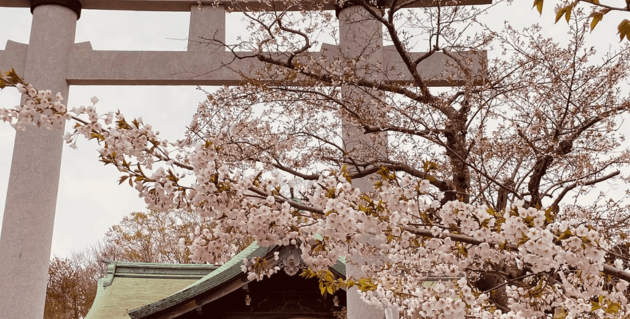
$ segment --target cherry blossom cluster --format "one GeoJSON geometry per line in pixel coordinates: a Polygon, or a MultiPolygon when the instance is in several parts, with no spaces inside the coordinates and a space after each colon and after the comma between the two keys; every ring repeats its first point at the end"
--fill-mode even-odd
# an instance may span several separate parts
{"type": "MultiPolygon", "coordinates": [[[[430,181],[405,175],[382,174],[371,193],[354,188],[346,170],[323,169],[317,180],[309,184],[311,191],[305,204],[286,196],[286,188],[294,183],[276,171],[262,169],[254,172],[241,170],[220,142],[209,140],[192,144],[184,142],[169,143],[159,138],[159,133],[140,119],[128,121],[121,113],[98,114],[95,104],[99,101],[94,97],[91,106],[67,110],[60,95],[38,90],[29,85],[18,85],[18,89],[26,96],[23,105],[10,109],[0,109],[1,118],[22,130],[32,125],[54,128],[66,120],[74,121],[73,131],[64,137],[68,144],[75,145],[77,138],[94,139],[101,145],[100,156],[102,161],[117,168],[121,174],[121,182],[129,182],[152,209],[185,208],[211,221],[209,228],[197,229],[190,235],[194,240],[190,248],[193,259],[199,262],[224,263],[239,250],[234,241],[252,238],[261,246],[282,245],[298,245],[302,252],[301,258],[312,271],[321,271],[331,266],[342,256],[346,256],[349,263],[358,263],[375,284],[363,286],[362,297],[368,302],[385,307],[395,307],[403,317],[452,318],[476,317],[485,318],[536,318],[554,315],[566,318],[579,318],[589,315],[619,317],[629,315],[627,292],[630,275],[621,256],[612,261],[605,259],[607,250],[620,242],[612,242],[601,236],[599,227],[581,219],[555,220],[551,211],[528,207],[519,199],[502,211],[458,201],[440,202],[444,195],[430,186],[430,181]],[[502,277],[498,284],[483,290],[475,283],[489,274],[502,277]],[[508,307],[503,307],[497,298],[505,298],[508,307]],[[358,260],[371,260],[364,265],[358,260]]],[[[251,280],[270,276],[280,269],[273,261],[255,259],[244,261],[243,269],[251,280]]],[[[360,278],[348,278],[356,283],[360,278]]]]}
{"type": "Polygon", "coordinates": [[[53,96],[51,90],[45,90],[37,91],[31,84],[15,83],[16,89],[26,97],[22,104],[12,108],[0,108],[0,118],[3,122],[7,122],[17,129],[22,130],[28,125],[42,126],[52,130],[55,127],[59,127],[67,120],[71,120],[71,115],[66,112],[66,106],[62,103],[63,98],[60,92],[53,96]]]}
{"type": "Polygon", "coordinates": [[[241,267],[241,269],[243,272],[248,274],[247,279],[251,281],[255,280],[259,281],[265,278],[265,276],[270,277],[274,274],[278,272],[280,269],[276,262],[278,257],[277,251],[274,260],[268,260],[264,258],[258,257],[254,257],[250,259],[244,258],[241,267]]]}

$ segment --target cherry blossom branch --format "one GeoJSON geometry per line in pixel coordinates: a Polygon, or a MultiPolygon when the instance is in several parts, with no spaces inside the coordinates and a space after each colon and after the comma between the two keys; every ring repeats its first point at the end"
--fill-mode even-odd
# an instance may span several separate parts
{"type": "MultiPolygon", "coordinates": [[[[455,241],[470,244],[476,246],[483,244],[489,244],[496,247],[503,247],[508,250],[518,252],[519,250],[517,245],[507,243],[503,244],[480,240],[464,235],[460,235],[442,231],[435,234],[430,230],[417,229],[412,227],[402,226],[401,228],[414,234],[425,237],[432,238],[450,238],[455,241]]],[[[630,272],[613,267],[606,264],[602,264],[603,269],[602,271],[604,274],[628,281],[630,281],[630,272]]]]}
{"type": "Polygon", "coordinates": [[[620,174],[620,171],[616,171],[606,175],[592,180],[580,182],[576,182],[564,188],[563,190],[554,201],[551,205],[551,207],[558,207],[559,204],[566,194],[573,189],[578,186],[590,186],[609,179],[614,177],[620,174]]]}

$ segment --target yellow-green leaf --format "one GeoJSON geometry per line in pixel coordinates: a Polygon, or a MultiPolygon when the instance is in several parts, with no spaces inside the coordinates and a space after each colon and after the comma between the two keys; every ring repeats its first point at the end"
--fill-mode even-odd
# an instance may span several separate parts
{"type": "Polygon", "coordinates": [[[543,4],[544,0],[534,0],[534,4],[533,7],[536,7],[539,14],[542,14],[543,4]]]}
{"type": "Polygon", "coordinates": [[[561,8],[557,11],[555,21],[554,23],[556,23],[561,19],[565,12],[564,9],[565,8],[561,8]]]}
{"type": "Polygon", "coordinates": [[[561,16],[565,16],[566,21],[569,22],[570,20],[571,12],[573,8],[573,4],[571,4],[565,7],[559,8],[556,14],[555,24],[556,23],[563,17],[561,16]]]}
{"type": "Polygon", "coordinates": [[[604,13],[602,12],[595,12],[591,15],[592,19],[590,25],[591,32],[596,26],[603,18],[604,13]]]}
{"type": "Polygon", "coordinates": [[[553,213],[553,207],[549,207],[546,211],[545,209],[545,221],[548,223],[553,223],[554,219],[555,219],[553,213]]]}
{"type": "Polygon", "coordinates": [[[570,238],[572,236],[573,236],[572,232],[568,228],[557,238],[560,240],[562,240],[570,238]]]}
{"type": "Polygon", "coordinates": [[[624,19],[618,26],[618,33],[620,36],[620,40],[621,42],[624,38],[625,36],[630,42],[630,21],[626,19],[624,19]]]}
{"type": "Polygon", "coordinates": [[[597,301],[591,300],[591,304],[592,306],[591,311],[594,311],[601,308],[603,303],[603,296],[600,295],[597,301]]]}
{"type": "Polygon", "coordinates": [[[621,306],[619,303],[613,302],[609,302],[609,304],[605,312],[608,314],[614,314],[618,313],[621,308],[621,306]]]}
{"type": "Polygon", "coordinates": [[[561,309],[555,311],[553,318],[554,319],[565,319],[568,315],[567,311],[565,309],[561,308],[561,309]]]}

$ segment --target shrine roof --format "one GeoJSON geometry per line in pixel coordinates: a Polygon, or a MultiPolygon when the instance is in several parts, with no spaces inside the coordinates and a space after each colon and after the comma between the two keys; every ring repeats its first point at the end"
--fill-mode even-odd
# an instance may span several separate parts
{"type": "Polygon", "coordinates": [[[107,275],[99,280],[97,287],[97,295],[86,319],[125,319],[130,318],[127,311],[162,299],[190,285],[219,267],[213,265],[183,264],[134,263],[110,261],[108,264],[107,275]]]}
{"type": "Polygon", "coordinates": [[[262,257],[275,248],[260,247],[255,243],[253,243],[220,267],[193,283],[171,295],[149,304],[146,304],[136,309],[129,311],[130,318],[145,318],[159,312],[164,311],[171,307],[179,305],[188,302],[222,284],[240,275],[244,275],[240,267],[243,263],[244,258],[262,257]]]}
{"type": "MultiPolygon", "coordinates": [[[[184,288],[162,299],[129,311],[129,316],[134,319],[145,318],[160,318],[171,310],[168,309],[180,307],[178,308],[191,310],[211,300],[217,299],[235,289],[239,288],[247,283],[246,274],[242,272],[241,267],[245,258],[250,259],[256,257],[261,257],[270,255],[274,252],[282,248],[277,246],[273,246],[269,248],[259,246],[254,242],[217,269],[184,288]]],[[[335,275],[345,278],[346,272],[346,262],[345,257],[341,257],[330,269],[335,275]]]]}
{"type": "MultiPolygon", "coordinates": [[[[269,248],[259,246],[253,243],[221,266],[193,264],[173,264],[139,263],[108,261],[107,275],[99,280],[97,294],[89,313],[85,319],[110,319],[149,318],[158,317],[170,311],[192,310],[201,304],[218,298],[244,285],[248,282],[246,274],[242,272],[241,267],[244,258],[250,259],[254,257],[270,257],[276,251],[282,251],[283,247],[273,246],[269,248]]],[[[342,257],[329,269],[337,276],[345,278],[346,272],[346,259],[342,257]]]]}

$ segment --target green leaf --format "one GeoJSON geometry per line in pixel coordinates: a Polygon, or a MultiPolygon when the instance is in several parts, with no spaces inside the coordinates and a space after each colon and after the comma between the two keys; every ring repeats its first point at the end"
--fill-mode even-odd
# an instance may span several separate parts
{"type": "Polygon", "coordinates": [[[538,12],[542,15],[543,5],[544,0],[534,0],[534,4],[533,7],[536,7],[538,12]]]}

